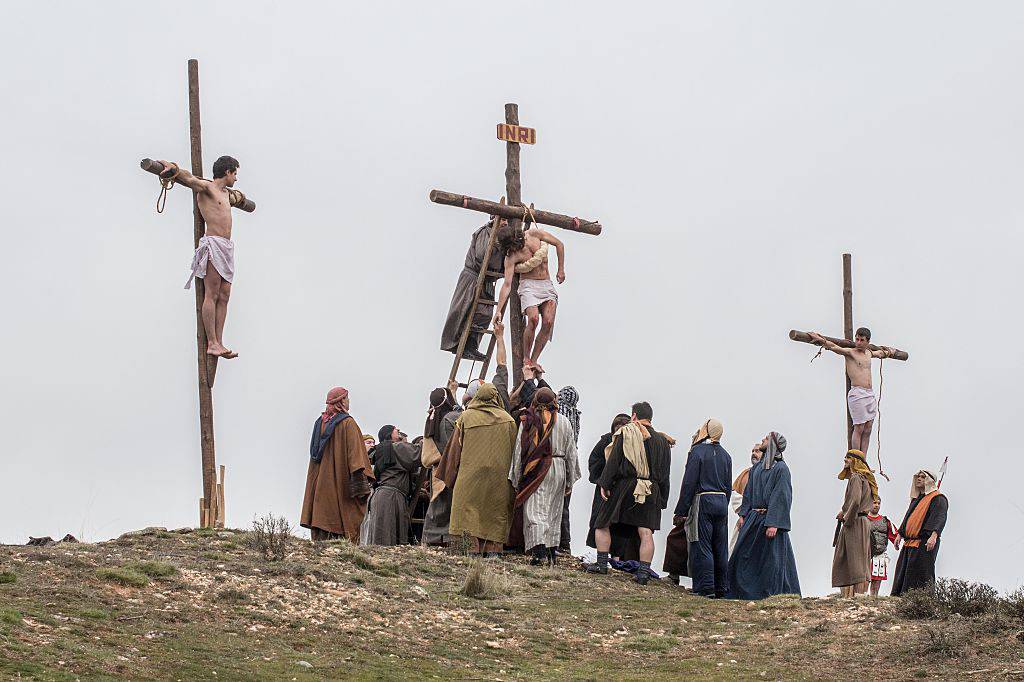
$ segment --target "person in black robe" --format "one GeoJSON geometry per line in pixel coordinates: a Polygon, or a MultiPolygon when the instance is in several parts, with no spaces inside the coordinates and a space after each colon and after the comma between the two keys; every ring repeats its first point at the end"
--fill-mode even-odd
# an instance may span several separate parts
{"type": "Polygon", "coordinates": [[[653,532],[660,529],[661,512],[667,507],[671,460],[671,448],[668,438],[654,429],[651,423],[653,411],[649,403],[641,402],[633,405],[631,423],[621,428],[612,440],[612,449],[598,482],[601,492],[602,502],[594,522],[598,556],[597,563],[587,566],[588,573],[607,574],[610,557],[610,528],[614,523],[635,527],[640,537],[640,566],[635,573],[635,582],[646,585],[651,575],[650,565],[654,552],[653,532]],[[626,439],[643,439],[638,453],[627,452],[626,439]],[[643,459],[631,461],[635,456],[643,459]]]}
{"type": "Polygon", "coordinates": [[[702,596],[722,598],[728,590],[728,526],[729,500],[732,490],[732,457],[719,443],[724,429],[718,420],[710,419],[695,434],[684,472],[680,496],[674,512],[674,525],[684,525],[689,545],[689,566],[693,592],[702,596]]]}
{"type": "MultiPolygon", "coordinates": [[[[465,259],[464,267],[459,276],[441,336],[441,350],[453,353],[457,351],[459,341],[466,319],[474,305],[474,299],[479,274],[484,265],[487,246],[492,230],[492,221],[474,231],[465,259]]],[[[486,358],[478,349],[482,334],[478,332],[472,332],[468,338],[463,357],[470,360],[481,361],[486,358]]],[[[474,327],[487,329],[491,319],[493,306],[477,303],[473,319],[474,327]]],[[[486,271],[504,274],[504,254],[495,241],[486,271]]],[[[481,300],[494,300],[496,277],[486,276],[484,288],[481,294],[481,300]]]]}
{"type": "MultiPolygon", "coordinates": [[[[605,453],[613,438],[613,434],[630,421],[630,415],[618,414],[613,421],[610,432],[603,435],[594,447],[588,461],[589,479],[595,486],[586,545],[592,548],[597,549],[594,524],[602,502],[601,489],[598,483],[606,464],[605,453]]],[[[639,560],[639,537],[635,527],[614,523],[610,528],[611,538],[610,554],[612,559],[622,561],[639,560]]]]}
{"type": "Polygon", "coordinates": [[[375,486],[368,503],[368,510],[360,530],[360,544],[390,546],[410,543],[411,502],[415,500],[416,484],[420,467],[422,439],[413,444],[406,442],[406,435],[391,424],[381,427],[378,436],[379,442],[369,454],[374,473],[375,486]]]}
{"type": "Polygon", "coordinates": [[[935,568],[941,535],[947,520],[948,506],[947,497],[938,491],[936,474],[922,469],[914,476],[911,493],[912,497],[909,507],[898,532],[904,541],[897,564],[891,595],[898,596],[911,589],[933,589],[935,580],[935,568]]]}

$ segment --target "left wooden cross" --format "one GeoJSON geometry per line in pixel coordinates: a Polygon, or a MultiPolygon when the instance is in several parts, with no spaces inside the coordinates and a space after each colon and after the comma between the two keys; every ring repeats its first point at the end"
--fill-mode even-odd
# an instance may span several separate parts
{"type": "MultiPolygon", "coordinates": [[[[205,295],[203,280],[197,277],[195,285],[198,360],[197,364],[203,495],[200,501],[199,527],[223,527],[225,522],[224,487],[224,467],[220,466],[220,481],[217,480],[213,418],[212,387],[216,376],[217,357],[207,354],[207,338],[202,319],[202,306],[205,295]]],[[[202,158],[198,63],[196,59],[189,59],[188,64],[188,85],[191,170],[193,175],[202,176],[202,158]]],[[[205,235],[205,223],[199,208],[197,197],[193,193],[194,248],[198,248],[200,239],[205,235]]],[[[231,194],[231,206],[247,212],[255,211],[255,203],[240,193],[231,194]]],[[[165,169],[162,163],[146,158],[140,164],[143,170],[158,175],[165,169]]]]}

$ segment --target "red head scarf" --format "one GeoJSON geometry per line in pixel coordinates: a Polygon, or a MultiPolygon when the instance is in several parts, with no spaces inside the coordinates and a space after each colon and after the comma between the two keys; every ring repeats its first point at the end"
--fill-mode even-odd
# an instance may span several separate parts
{"type": "Polygon", "coordinates": [[[326,400],[326,408],[322,416],[322,424],[326,425],[329,420],[342,411],[342,401],[349,397],[349,391],[342,387],[335,387],[328,392],[326,400]]]}

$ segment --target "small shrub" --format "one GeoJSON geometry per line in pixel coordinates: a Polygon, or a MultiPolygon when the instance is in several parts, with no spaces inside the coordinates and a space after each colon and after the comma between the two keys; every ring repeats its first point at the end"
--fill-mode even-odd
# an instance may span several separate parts
{"type": "Polygon", "coordinates": [[[930,627],[924,628],[927,636],[921,643],[920,652],[928,657],[936,655],[947,658],[959,658],[966,654],[967,650],[968,637],[961,626],[953,627],[944,626],[940,627],[930,627]]]}
{"type": "Polygon", "coordinates": [[[156,579],[165,578],[177,574],[177,568],[170,564],[165,562],[155,561],[148,561],[144,562],[134,562],[126,565],[124,568],[131,570],[156,579]]]}
{"type": "Polygon", "coordinates": [[[911,590],[903,594],[899,599],[896,610],[901,617],[912,620],[934,619],[943,614],[932,590],[928,588],[911,590]]]}
{"type": "Polygon", "coordinates": [[[141,588],[149,584],[150,580],[148,576],[126,568],[102,568],[97,570],[96,574],[101,579],[122,585],[141,588]]]}
{"type": "Polygon", "coordinates": [[[16,625],[21,623],[22,619],[20,612],[13,609],[0,608],[0,622],[10,625],[16,625]]]}
{"type": "Polygon", "coordinates": [[[284,517],[276,517],[272,514],[268,514],[261,518],[254,519],[248,538],[249,547],[260,553],[265,561],[279,561],[284,559],[287,553],[288,545],[292,535],[292,527],[284,517]]]}
{"type": "Polygon", "coordinates": [[[236,588],[227,588],[217,593],[217,599],[221,601],[236,603],[243,603],[248,602],[250,598],[248,593],[236,588]]]}
{"type": "Polygon", "coordinates": [[[1010,618],[1015,620],[1024,621],[1024,587],[1020,587],[1015,591],[1007,596],[1003,601],[1003,609],[1010,618]]]}
{"type": "Polygon", "coordinates": [[[958,614],[967,618],[976,617],[999,610],[999,601],[998,592],[992,587],[983,583],[977,583],[954,578],[938,580],[935,586],[935,600],[946,612],[958,614]]]}
{"type": "Polygon", "coordinates": [[[82,617],[97,620],[107,620],[110,616],[108,612],[104,610],[96,608],[84,608],[79,611],[79,613],[82,617]]]}
{"type": "Polygon", "coordinates": [[[11,571],[2,571],[0,574],[0,584],[7,584],[16,583],[17,577],[15,573],[11,571]]]}
{"type": "Polygon", "coordinates": [[[460,593],[466,596],[477,599],[490,599],[509,594],[512,588],[512,578],[503,571],[499,572],[492,567],[478,560],[471,565],[461,589],[460,593]]]}

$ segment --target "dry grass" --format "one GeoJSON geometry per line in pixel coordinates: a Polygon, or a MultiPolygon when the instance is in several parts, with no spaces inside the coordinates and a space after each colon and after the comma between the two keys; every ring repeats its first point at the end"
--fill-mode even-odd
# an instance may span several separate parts
{"type": "Polygon", "coordinates": [[[493,599],[511,594],[514,584],[513,579],[503,568],[499,568],[487,561],[475,561],[471,565],[459,593],[475,599],[493,599]]]}

